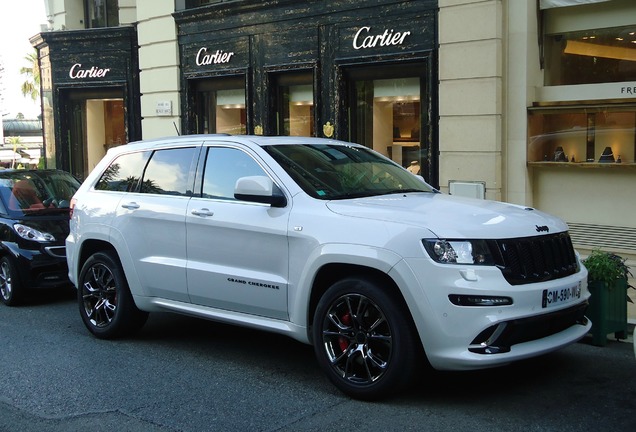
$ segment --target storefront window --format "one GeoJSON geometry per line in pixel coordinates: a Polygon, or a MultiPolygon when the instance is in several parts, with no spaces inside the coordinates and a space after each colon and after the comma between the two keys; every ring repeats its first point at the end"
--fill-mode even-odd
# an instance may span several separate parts
{"type": "Polygon", "coordinates": [[[381,153],[407,168],[415,174],[425,175],[421,167],[425,164],[426,151],[421,148],[420,129],[421,121],[420,82],[419,78],[400,78],[396,79],[366,80],[355,82],[355,140],[381,153]]]}
{"type": "Polygon", "coordinates": [[[84,4],[86,28],[93,28],[114,27],[119,25],[119,9],[118,0],[84,0],[84,4]]]}
{"type": "Polygon", "coordinates": [[[614,163],[631,164],[635,162],[636,140],[636,107],[616,107],[600,106],[591,108],[553,109],[542,109],[530,111],[529,119],[528,162],[575,162],[614,163]]]}
{"type": "Polygon", "coordinates": [[[200,83],[198,87],[199,91],[198,96],[199,111],[197,133],[225,133],[237,135],[246,133],[246,98],[244,82],[244,78],[233,78],[231,79],[211,80],[200,83]]]}
{"type": "Polygon", "coordinates": [[[545,42],[545,64],[546,68],[545,85],[551,86],[566,85],[632,81],[636,80],[636,26],[610,28],[589,30],[546,35],[545,42]]]}
{"type": "Polygon", "coordinates": [[[314,109],[313,76],[311,73],[302,73],[298,74],[283,74],[276,76],[276,86],[278,99],[277,120],[277,134],[287,136],[314,136],[314,109]]]}

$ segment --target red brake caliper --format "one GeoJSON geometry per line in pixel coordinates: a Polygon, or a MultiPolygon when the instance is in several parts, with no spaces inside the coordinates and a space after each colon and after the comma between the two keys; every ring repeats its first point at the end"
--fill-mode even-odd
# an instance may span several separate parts
{"type": "MultiPolygon", "coordinates": [[[[343,352],[348,348],[349,344],[349,340],[346,338],[341,336],[338,341],[339,343],[340,348],[343,352]]],[[[351,324],[351,317],[349,313],[347,313],[341,317],[341,322],[345,325],[350,326],[351,324]]]]}

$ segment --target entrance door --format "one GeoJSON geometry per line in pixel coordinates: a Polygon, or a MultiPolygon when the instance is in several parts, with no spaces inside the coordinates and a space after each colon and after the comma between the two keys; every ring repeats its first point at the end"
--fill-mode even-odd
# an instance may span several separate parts
{"type": "Polygon", "coordinates": [[[67,170],[80,179],[84,179],[103,157],[108,149],[128,142],[123,92],[119,90],[100,91],[86,90],[72,90],[61,94],[64,116],[62,120],[63,130],[61,146],[56,149],[57,154],[56,159],[59,168],[67,170]]]}
{"type": "Polygon", "coordinates": [[[68,166],[62,166],[77,178],[82,179],[85,177],[84,173],[86,164],[85,155],[85,140],[86,120],[85,101],[81,100],[71,100],[69,106],[68,151],[68,166]]]}
{"type": "Polygon", "coordinates": [[[196,115],[193,133],[205,134],[212,133],[226,133],[234,135],[245,134],[247,129],[247,118],[245,81],[244,77],[227,77],[204,80],[195,83],[195,109],[196,115]]]}
{"type": "Polygon", "coordinates": [[[309,72],[289,72],[273,74],[272,81],[274,83],[272,99],[276,110],[275,124],[273,129],[277,135],[290,136],[315,136],[314,94],[313,73],[309,72]]]}
{"type": "Polygon", "coordinates": [[[383,154],[415,174],[423,176],[427,181],[435,183],[432,178],[433,166],[437,164],[432,147],[428,117],[430,96],[427,92],[425,66],[421,65],[409,66],[356,68],[345,72],[349,89],[349,122],[350,140],[364,145],[383,154]]]}

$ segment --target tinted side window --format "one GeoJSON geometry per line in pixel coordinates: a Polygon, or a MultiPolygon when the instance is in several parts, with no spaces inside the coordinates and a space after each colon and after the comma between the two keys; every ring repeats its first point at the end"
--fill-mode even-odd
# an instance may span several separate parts
{"type": "Polygon", "coordinates": [[[196,153],[196,148],[179,148],[175,149],[171,149],[155,151],[152,156],[148,164],[144,174],[141,186],[141,192],[146,193],[175,195],[191,195],[192,185],[190,178],[191,166],[196,153]]]}
{"type": "Polygon", "coordinates": [[[102,175],[95,188],[99,190],[116,191],[121,191],[130,192],[136,190],[144,167],[150,155],[149,151],[145,152],[133,153],[122,155],[115,159],[102,175]]]}
{"type": "Polygon", "coordinates": [[[208,149],[203,182],[203,198],[212,198],[234,200],[234,190],[236,182],[239,178],[247,176],[265,176],[267,175],[254,159],[243,151],[234,148],[212,147],[208,149]]]}

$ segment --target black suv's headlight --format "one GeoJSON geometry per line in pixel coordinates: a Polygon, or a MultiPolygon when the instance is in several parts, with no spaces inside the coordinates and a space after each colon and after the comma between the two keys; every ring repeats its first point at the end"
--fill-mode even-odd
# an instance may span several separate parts
{"type": "Polygon", "coordinates": [[[495,263],[488,244],[485,240],[455,240],[433,239],[423,239],[422,241],[426,250],[434,261],[444,264],[483,265],[495,265],[495,263]]]}
{"type": "Polygon", "coordinates": [[[18,224],[14,224],[14,228],[17,234],[21,237],[25,239],[30,240],[41,242],[48,242],[55,241],[55,238],[52,234],[40,231],[22,224],[18,224]]]}

